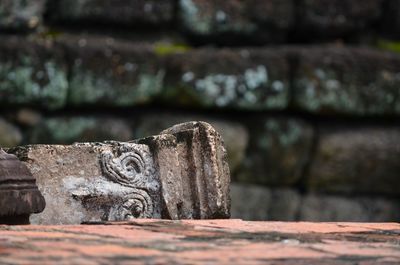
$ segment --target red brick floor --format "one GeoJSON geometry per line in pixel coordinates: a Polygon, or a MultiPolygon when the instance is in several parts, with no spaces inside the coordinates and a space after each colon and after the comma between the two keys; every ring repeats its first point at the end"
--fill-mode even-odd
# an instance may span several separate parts
{"type": "Polygon", "coordinates": [[[154,220],[138,220],[131,222],[65,226],[0,226],[0,264],[363,264],[400,264],[400,224],[392,223],[362,223],[250,222],[238,220],[198,220],[176,221],[154,220]]]}

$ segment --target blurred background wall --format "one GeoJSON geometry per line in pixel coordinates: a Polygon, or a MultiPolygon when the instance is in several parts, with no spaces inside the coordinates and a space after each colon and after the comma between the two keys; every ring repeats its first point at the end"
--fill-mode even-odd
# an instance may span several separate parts
{"type": "Polygon", "coordinates": [[[173,124],[189,120],[204,120],[213,124],[223,135],[228,151],[233,183],[231,192],[233,217],[255,220],[394,221],[400,221],[400,48],[400,0],[394,0],[93,0],[0,0],[0,147],[38,143],[65,144],[77,141],[128,140],[154,134],[173,124]]]}

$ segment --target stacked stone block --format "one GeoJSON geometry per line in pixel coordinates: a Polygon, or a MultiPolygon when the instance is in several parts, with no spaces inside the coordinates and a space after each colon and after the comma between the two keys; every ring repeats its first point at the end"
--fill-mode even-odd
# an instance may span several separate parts
{"type": "Polygon", "coordinates": [[[269,0],[261,1],[133,0],[105,1],[91,0],[67,1],[0,1],[0,146],[7,147],[35,143],[68,144],[76,141],[129,140],[155,134],[174,124],[190,120],[204,120],[213,124],[225,139],[233,179],[236,183],[232,192],[234,216],[252,219],[297,220],[329,220],[398,221],[400,186],[399,176],[400,152],[400,60],[397,27],[400,2],[392,0],[368,1],[351,1],[269,0]]]}

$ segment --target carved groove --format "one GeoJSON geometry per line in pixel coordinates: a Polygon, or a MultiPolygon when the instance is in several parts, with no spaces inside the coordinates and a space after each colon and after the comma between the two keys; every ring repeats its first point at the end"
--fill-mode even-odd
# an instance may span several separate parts
{"type": "Polygon", "coordinates": [[[120,205],[113,207],[110,211],[109,215],[108,220],[113,221],[120,221],[132,218],[151,218],[153,211],[153,204],[151,199],[147,192],[144,190],[135,189],[134,192],[126,196],[125,201],[120,205]]]}
{"type": "Polygon", "coordinates": [[[132,192],[124,197],[121,205],[117,205],[111,208],[109,214],[109,220],[125,220],[131,218],[150,218],[153,214],[153,202],[146,187],[147,178],[149,173],[147,160],[149,156],[140,150],[133,150],[129,151],[123,150],[122,155],[115,157],[112,152],[106,151],[101,154],[100,162],[103,173],[108,179],[116,183],[132,188],[132,192]]]}

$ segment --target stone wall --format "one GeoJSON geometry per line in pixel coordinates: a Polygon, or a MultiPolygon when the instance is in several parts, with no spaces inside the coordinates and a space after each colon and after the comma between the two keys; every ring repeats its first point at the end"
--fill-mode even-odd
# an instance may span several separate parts
{"type": "Polygon", "coordinates": [[[232,194],[233,216],[247,219],[264,220],[400,221],[400,53],[400,0],[344,0],[331,1],[295,0],[233,1],[189,0],[120,0],[116,1],[82,0],[73,1],[61,0],[20,1],[0,0],[0,146],[7,147],[31,143],[71,143],[75,141],[128,140],[157,133],[173,124],[189,120],[204,120],[210,122],[225,137],[233,181],[232,194]]]}

